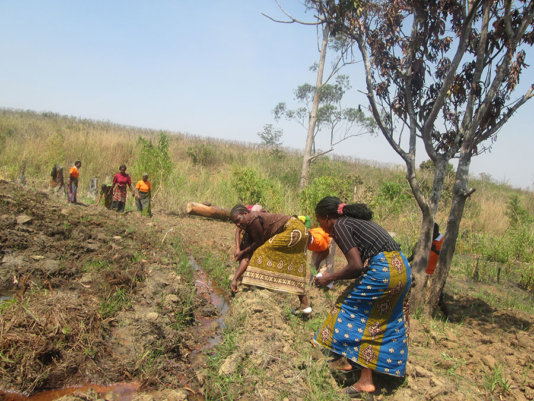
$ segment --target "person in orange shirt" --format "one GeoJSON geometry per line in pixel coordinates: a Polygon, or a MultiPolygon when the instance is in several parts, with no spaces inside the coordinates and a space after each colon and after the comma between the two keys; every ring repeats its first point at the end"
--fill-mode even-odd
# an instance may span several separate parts
{"type": "Polygon", "coordinates": [[[136,204],[138,211],[145,215],[152,216],[151,211],[151,191],[152,187],[150,182],[148,179],[148,174],[144,172],[142,180],[138,181],[136,185],[136,204]]]}
{"type": "MultiPolygon", "coordinates": [[[[330,236],[320,227],[308,229],[309,237],[308,244],[307,246],[308,250],[312,251],[312,264],[318,274],[322,275],[325,272],[330,273],[334,272],[335,243],[331,240],[330,236]]],[[[331,283],[325,288],[332,289],[334,283],[331,283]]],[[[311,277],[312,280],[315,277],[311,277]]]]}
{"type": "Polygon", "coordinates": [[[79,170],[81,166],[81,161],[76,161],[69,171],[69,178],[67,187],[68,193],[67,192],[68,198],[68,202],[73,203],[77,203],[77,192],[79,177],[79,170]]]}

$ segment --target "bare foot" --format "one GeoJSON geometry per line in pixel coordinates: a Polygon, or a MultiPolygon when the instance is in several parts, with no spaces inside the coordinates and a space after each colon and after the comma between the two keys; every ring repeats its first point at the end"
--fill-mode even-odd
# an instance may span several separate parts
{"type": "Polygon", "coordinates": [[[353,367],[344,356],[330,363],[329,366],[331,369],[341,371],[350,371],[354,368],[353,367]]]}
{"type": "Polygon", "coordinates": [[[371,384],[372,385],[366,385],[358,384],[358,382],[354,383],[353,386],[351,386],[360,391],[365,392],[371,393],[375,391],[375,386],[371,384]]]}

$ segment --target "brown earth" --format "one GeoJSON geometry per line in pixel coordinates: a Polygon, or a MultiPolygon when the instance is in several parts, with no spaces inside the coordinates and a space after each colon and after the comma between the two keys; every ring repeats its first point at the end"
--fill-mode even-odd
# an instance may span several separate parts
{"type": "MultiPolygon", "coordinates": [[[[225,321],[228,334],[221,335],[216,317],[220,316],[221,305],[215,305],[210,293],[217,293],[217,286],[190,270],[189,255],[224,288],[236,264],[231,260],[235,228],[227,222],[164,213],[155,207],[153,219],[146,219],[135,213],[120,215],[100,207],[71,205],[44,192],[33,191],[0,180],[0,296],[7,298],[0,303],[0,389],[30,395],[47,390],[86,384],[141,383],[136,400],[326,400],[343,399],[338,390],[356,379],[358,373],[340,374],[329,371],[324,353],[310,342],[315,330],[347,283],[339,283],[329,292],[310,287],[314,311],[308,320],[293,316],[289,311],[298,304],[296,297],[263,290],[242,288],[232,300],[225,321]]],[[[377,400],[534,400],[534,370],[533,315],[515,310],[497,309],[469,294],[481,290],[480,283],[467,283],[453,276],[449,279],[460,291],[446,293],[445,298],[449,311],[448,320],[411,317],[410,354],[406,380],[375,376],[377,400]]],[[[86,391],[69,396],[77,400],[111,399],[96,392],[86,391]]],[[[502,286],[490,291],[513,291],[502,286]]]]}

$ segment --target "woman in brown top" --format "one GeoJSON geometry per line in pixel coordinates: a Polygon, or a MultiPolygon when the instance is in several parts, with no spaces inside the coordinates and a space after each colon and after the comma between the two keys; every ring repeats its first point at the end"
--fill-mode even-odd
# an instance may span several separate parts
{"type": "Polygon", "coordinates": [[[295,294],[299,296],[300,306],[297,311],[307,314],[311,313],[311,308],[305,292],[306,278],[306,256],[307,234],[304,224],[297,218],[288,215],[249,211],[244,205],[239,204],[232,209],[230,216],[233,222],[246,233],[249,239],[248,244],[237,252],[235,256],[238,260],[244,255],[251,255],[248,265],[240,264],[231,283],[231,290],[236,293],[238,279],[242,276],[242,283],[295,294]]]}

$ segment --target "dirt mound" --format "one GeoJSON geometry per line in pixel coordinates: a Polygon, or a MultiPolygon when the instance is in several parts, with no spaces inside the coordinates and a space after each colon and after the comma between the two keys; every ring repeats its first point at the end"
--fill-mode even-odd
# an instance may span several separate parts
{"type": "Polygon", "coordinates": [[[2,295],[0,329],[0,389],[31,394],[38,391],[88,383],[106,383],[122,381],[139,381],[145,387],[168,385],[178,388],[185,385],[194,386],[188,374],[190,363],[186,358],[201,340],[194,335],[194,309],[205,307],[206,300],[196,296],[187,262],[183,263],[172,246],[161,242],[153,224],[137,215],[118,215],[103,208],[69,205],[42,192],[33,192],[8,182],[0,181],[0,200],[2,207],[0,218],[0,295],[2,295]]]}

